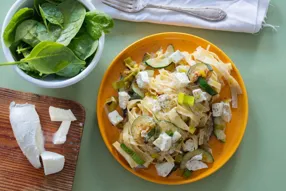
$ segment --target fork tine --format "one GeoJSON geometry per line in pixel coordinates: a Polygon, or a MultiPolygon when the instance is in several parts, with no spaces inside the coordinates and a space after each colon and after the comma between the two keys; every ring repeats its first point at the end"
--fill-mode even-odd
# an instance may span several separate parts
{"type": "Polygon", "coordinates": [[[108,5],[119,10],[126,12],[131,12],[132,10],[130,6],[129,4],[129,6],[121,2],[114,0],[102,0],[103,3],[108,5]]]}
{"type": "Polygon", "coordinates": [[[132,6],[136,0],[116,0],[123,3],[126,5],[131,5],[132,6]]]}
{"type": "Polygon", "coordinates": [[[130,8],[130,10],[133,6],[133,4],[134,0],[106,0],[104,1],[109,1],[111,3],[121,6],[125,8],[130,8]]]}

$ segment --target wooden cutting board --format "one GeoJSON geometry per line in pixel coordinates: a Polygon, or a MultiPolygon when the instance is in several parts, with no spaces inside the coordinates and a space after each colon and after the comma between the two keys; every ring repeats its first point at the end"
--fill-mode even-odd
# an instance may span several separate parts
{"type": "Polygon", "coordinates": [[[73,101],[38,95],[30,93],[26,93],[0,88],[0,191],[70,191],[72,188],[80,146],[81,139],[85,120],[85,110],[81,105],[73,101]],[[9,106],[12,101],[14,101],[18,104],[23,104],[25,103],[34,104],[40,117],[42,128],[45,138],[45,147],[47,151],[56,152],[65,156],[65,165],[62,171],[53,175],[45,176],[43,168],[39,169],[35,169],[28,161],[21,151],[13,134],[9,119],[9,106]],[[78,121],[73,122],[69,131],[66,143],[62,145],[53,145],[52,140],[53,135],[57,130],[61,123],[59,122],[51,122],[48,110],[50,106],[53,106],[65,109],[71,109],[78,121]]]}

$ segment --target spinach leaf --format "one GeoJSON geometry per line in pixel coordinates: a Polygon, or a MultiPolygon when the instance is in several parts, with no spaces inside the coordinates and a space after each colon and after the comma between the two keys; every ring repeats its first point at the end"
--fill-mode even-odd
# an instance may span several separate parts
{"type": "Polygon", "coordinates": [[[114,24],[114,22],[112,18],[108,15],[102,12],[98,11],[91,11],[93,12],[88,12],[86,15],[85,21],[85,25],[87,29],[88,32],[93,39],[96,40],[100,38],[102,31],[106,33],[110,32],[110,29],[113,28],[114,24]]]}
{"type": "Polygon", "coordinates": [[[74,63],[67,66],[67,67],[60,71],[61,72],[55,73],[59,76],[60,76],[64,77],[69,78],[73,77],[77,75],[83,70],[85,69],[85,65],[84,65],[80,63],[74,63]]]}
{"type": "Polygon", "coordinates": [[[73,0],[67,0],[60,4],[59,4],[58,8],[60,9],[64,17],[64,22],[63,29],[60,36],[57,40],[57,42],[62,44],[66,46],[68,46],[73,38],[74,38],[81,28],[84,21],[86,12],[85,8],[82,4],[77,1],[73,0]]]}
{"type": "Polygon", "coordinates": [[[105,33],[109,33],[111,29],[112,29],[114,25],[114,21],[113,21],[112,17],[111,17],[103,12],[99,11],[91,11],[86,14],[86,22],[96,23],[100,24],[105,33]]]}
{"type": "Polygon", "coordinates": [[[66,0],[45,0],[48,2],[54,5],[57,5],[65,1],[66,0]]]}
{"type": "Polygon", "coordinates": [[[83,27],[80,32],[78,34],[71,42],[68,47],[75,53],[77,57],[78,57],[82,60],[85,60],[91,56],[96,52],[99,43],[97,39],[96,42],[86,31],[83,27]]]}
{"type": "Polygon", "coordinates": [[[45,24],[47,29],[48,29],[47,19],[50,23],[57,25],[58,25],[62,28],[63,28],[62,24],[64,23],[64,19],[63,15],[59,9],[58,10],[57,6],[49,3],[45,3],[40,6],[39,7],[41,16],[42,16],[44,23],[45,24]]]}
{"type": "Polygon", "coordinates": [[[21,40],[30,45],[33,47],[34,47],[41,42],[46,41],[56,41],[61,32],[61,28],[53,25],[50,27],[50,31],[48,32],[45,26],[41,23],[37,21],[33,20],[26,20],[19,25],[16,30],[16,35],[15,37],[16,41],[20,41],[21,40]]]}
{"type": "Polygon", "coordinates": [[[28,57],[22,60],[23,61],[28,62],[38,71],[43,74],[53,74],[59,72],[69,65],[77,64],[81,65],[85,65],[85,62],[77,58],[72,51],[68,48],[58,43],[52,42],[42,42],[34,48],[31,53],[28,57]]]}
{"type": "Polygon", "coordinates": [[[44,74],[54,74],[64,69],[70,65],[83,65],[87,64],[83,61],[77,58],[72,51],[68,48],[58,43],[54,42],[41,42],[35,47],[29,55],[29,56],[25,58],[20,61],[8,63],[4,63],[0,64],[0,66],[15,65],[19,65],[24,63],[28,63],[30,67],[34,69],[41,74],[40,75],[40,76],[44,74]]]}
{"type": "Polygon", "coordinates": [[[39,8],[40,5],[46,1],[44,0],[34,0],[34,8],[39,16],[41,16],[39,8]]]}
{"type": "Polygon", "coordinates": [[[92,24],[90,23],[86,25],[87,31],[90,36],[95,40],[98,40],[102,35],[103,29],[102,29],[100,24],[96,23],[93,22],[92,24]]]}
{"type": "Polygon", "coordinates": [[[7,47],[10,47],[13,42],[15,42],[15,32],[18,25],[25,20],[32,18],[34,14],[34,10],[30,8],[22,8],[24,9],[20,9],[12,18],[10,22],[5,29],[3,35],[4,42],[7,47]]]}

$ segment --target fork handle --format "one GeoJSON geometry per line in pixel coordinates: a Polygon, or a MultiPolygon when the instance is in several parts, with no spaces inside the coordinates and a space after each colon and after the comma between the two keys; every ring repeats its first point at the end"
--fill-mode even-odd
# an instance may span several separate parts
{"type": "Polygon", "coordinates": [[[227,15],[222,9],[216,8],[186,8],[171,6],[163,5],[147,4],[146,8],[156,8],[170,10],[184,13],[189,14],[196,17],[206,20],[211,21],[220,21],[224,19],[227,15]]]}

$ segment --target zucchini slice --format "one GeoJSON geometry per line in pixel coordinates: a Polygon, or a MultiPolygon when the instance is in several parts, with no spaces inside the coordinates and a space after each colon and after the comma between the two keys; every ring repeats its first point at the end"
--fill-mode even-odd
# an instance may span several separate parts
{"type": "Polygon", "coordinates": [[[224,143],[226,142],[226,133],[225,135],[226,124],[224,120],[220,117],[216,117],[215,119],[214,117],[214,135],[215,135],[217,139],[224,143]]]}
{"type": "Polygon", "coordinates": [[[214,133],[217,139],[222,142],[225,143],[226,141],[226,135],[224,131],[225,130],[218,129],[214,129],[214,133]]]}
{"type": "Polygon", "coordinates": [[[153,68],[157,69],[164,68],[168,66],[172,63],[169,58],[152,58],[150,59],[145,62],[146,64],[147,65],[153,68]]]}
{"type": "Polygon", "coordinates": [[[162,120],[163,121],[158,121],[157,123],[160,128],[162,132],[171,132],[175,133],[173,132],[178,131],[178,127],[177,127],[173,124],[170,122],[162,120]]]}
{"type": "Polygon", "coordinates": [[[202,154],[202,162],[211,163],[215,162],[214,161],[214,159],[212,155],[212,154],[202,149],[198,149],[191,152],[187,152],[189,153],[185,154],[182,160],[180,167],[181,169],[185,169],[186,167],[186,165],[187,161],[188,161],[195,156],[198,155],[202,154]]]}
{"type": "Polygon", "coordinates": [[[131,129],[131,134],[133,135],[134,139],[138,141],[139,142],[144,142],[144,140],[141,136],[141,131],[146,130],[150,130],[156,127],[156,123],[153,118],[149,116],[144,116],[144,115],[136,118],[132,124],[131,129]]]}
{"type": "Polygon", "coordinates": [[[168,45],[168,46],[164,55],[166,56],[164,57],[169,57],[171,54],[175,52],[175,49],[173,45],[171,44],[172,45],[168,45]]]}
{"type": "Polygon", "coordinates": [[[140,89],[135,81],[133,81],[132,86],[131,86],[134,93],[135,93],[141,97],[142,98],[144,98],[145,95],[143,91],[140,89]]]}
{"type": "Polygon", "coordinates": [[[212,96],[215,96],[217,93],[207,82],[205,78],[201,77],[198,78],[198,83],[201,88],[212,96]]]}
{"type": "Polygon", "coordinates": [[[213,71],[212,67],[208,64],[202,63],[198,63],[194,65],[189,69],[188,74],[189,80],[193,83],[197,81],[199,77],[207,78],[211,73],[213,71]]]}
{"type": "Polygon", "coordinates": [[[145,60],[145,64],[153,68],[158,69],[167,67],[172,64],[172,63],[169,58],[170,55],[175,52],[174,46],[173,45],[169,45],[166,50],[164,54],[162,49],[161,49],[156,53],[157,57],[156,58],[150,58],[152,56],[145,54],[143,60],[145,60]],[[151,59],[145,59],[149,57],[149,58],[151,59]]]}

